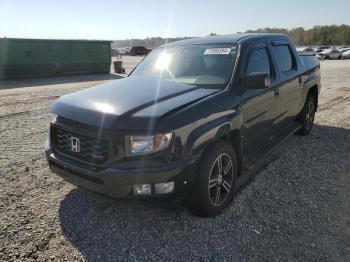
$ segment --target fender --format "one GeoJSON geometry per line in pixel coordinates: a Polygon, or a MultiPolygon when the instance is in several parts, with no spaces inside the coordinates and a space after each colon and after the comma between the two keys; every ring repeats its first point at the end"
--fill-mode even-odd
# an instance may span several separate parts
{"type": "Polygon", "coordinates": [[[230,112],[230,113],[208,122],[198,127],[191,132],[187,138],[187,142],[184,148],[184,157],[187,159],[193,158],[197,161],[205,147],[216,140],[221,138],[229,134],[234,131],[239,131],[243,125],[242,117],[239,110],[234,110],[230,112]]]}
{"type": "MultiPolygon", "coordinates": [[[[317,71],[310,71],[310,72],[306,74],[306,78],[303,84],[303,104],[301,105],[301,109],[304,105],[304,101],[305,101],[307,96],[310,91],[313,92],[316,97],[317,101],[316,102],[316,109],[317,111],[318,103],[318,96],[320,92],[321,88],[320,79],[320,72],[319,70],[317,71]]],[[[318,67],[315,70],[320,68],[318,67]]]]}
{"type": "Polygon", "coordinates": [[[311,74],[307,74],[306,77],[305,81],[304,82],[304,88],[306,89],[306,93],[313,87],[317,85],[318,85],[320,76],[319,73],[320,72],[312,72],[311,74]]]}

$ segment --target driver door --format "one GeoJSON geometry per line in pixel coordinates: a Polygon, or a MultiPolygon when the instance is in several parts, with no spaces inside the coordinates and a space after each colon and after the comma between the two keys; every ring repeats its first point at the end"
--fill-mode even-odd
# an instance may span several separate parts
{"type": "Polygon", "coordinates": [[[276,131],[274,120],[278,115],[279,111],[279,96],[275,70],[271,60],[271,56],[265,42],[253,46],[248,52],[248,58],[244,70],[243,76],[248,76],[257,72],[266,73],[270,76],[271,82],[270,87],[262,89],[261,88],[253,89],[245,89],[244,93],[240,96],[241,106],[241,110],[243,117],[244,154],[246,158],[256,157],[262,153],[267,151],[272,147],[276,131]]]}

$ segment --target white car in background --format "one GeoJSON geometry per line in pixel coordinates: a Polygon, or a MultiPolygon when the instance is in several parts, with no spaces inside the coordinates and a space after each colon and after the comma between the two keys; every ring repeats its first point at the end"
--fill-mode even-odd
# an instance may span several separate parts
{"type": "Polygon", "coordinates": [[[314,55],[316,54],[315,50],[311,47],[301,47],[297,48],[297,50],[298,52],[303,54],[314,55]]]}
{"type": "Polygon", "coordinates": [[[342,55],[344,59],[350,59],[350,50],[346,50],[348,51],[345,51],[342,55]]]}
{"type": "Polygon", "coordinates": [[[332,49],[327,49],[317,54],[317,57],[320,59],[342,59],[343,55],[340,51],[334,48],[330,48],[332,49]]]}
{"type": "Polygon", "coordinates": [[[315,50],[316,54],[320,53],[327,49],[330,49],[332,47],[330,46],[318,46],[320,47],[316,47],[315,50]]]}
{"type": "Polygon", "coordinates": [[[350,47],[345,47],[337,49],[343,54],[348,51],[350,50],[350,47]]]}

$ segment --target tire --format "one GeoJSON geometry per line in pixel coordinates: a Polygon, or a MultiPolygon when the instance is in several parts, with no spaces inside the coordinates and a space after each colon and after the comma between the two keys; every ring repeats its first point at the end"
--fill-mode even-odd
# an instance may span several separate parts
{"type": "Polygon", "coordinates": [[[304,136],[309,135],[311,131],[313,126],[316,109],[316,100],[314,96],[312,95],[308,95],[303,108],[301,112],[298,117],[298,121],[302,124],[302,127],[295,133],[298,135],[304,136]]]}
{"type": "Polygon", "coordinates": [[[338,56],[338,60],[341,60],[343,58],[340,56],[338,56]]]}
{"type": "Polygon", "coordinates": [[[212,145],[204,151],[200,165],[199,172],[195,187],[187,202],[190,212],[195,215],[202,217],[213,217],[221,213],[233,200],[235,184],[237,179],[238,167],[236,154],[231,145],[227,142],[219,140],[219,141],[212,145]]]}

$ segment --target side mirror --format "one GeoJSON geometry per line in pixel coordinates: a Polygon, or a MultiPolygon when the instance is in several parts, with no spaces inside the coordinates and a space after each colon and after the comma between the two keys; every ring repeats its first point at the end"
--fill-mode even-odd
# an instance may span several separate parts
{"type": "Polygon", "coordinates": [[[271,84],[270,82],[270,78],[269,74],[262,72],[255,72],[243,78],[243,85],[245,89],[262,89],[269,88],[271,84]]]}

